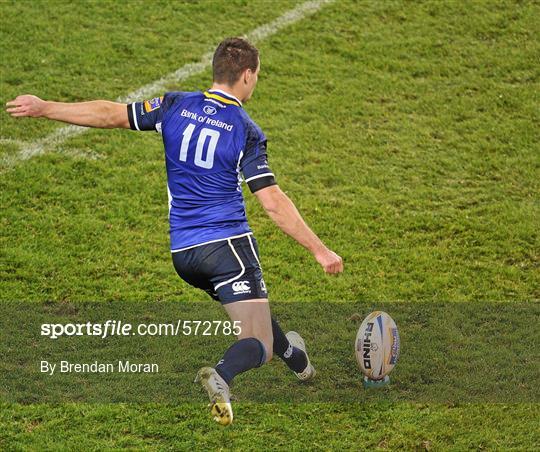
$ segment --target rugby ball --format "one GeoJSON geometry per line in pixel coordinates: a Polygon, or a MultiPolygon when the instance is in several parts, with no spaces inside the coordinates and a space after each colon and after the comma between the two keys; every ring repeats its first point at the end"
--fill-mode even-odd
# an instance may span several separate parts
{"type": "Polygon", "coordinates": [[[357,333],[355,344],[355,354],[358,365],[363,374],[369,379],[374,380],[381,380],[391,372],[398,360],[400,348],[400,340],[396,324],[392,318],[386,313],[382,311],[375,311],[368,315],[362,323],[357,333]]]}

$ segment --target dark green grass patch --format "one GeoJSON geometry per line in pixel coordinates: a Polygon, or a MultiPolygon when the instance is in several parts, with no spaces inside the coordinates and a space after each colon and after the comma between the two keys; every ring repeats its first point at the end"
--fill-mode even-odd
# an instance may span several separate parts
{"type": "Polygon", "coordinates": [[[161,404],[131,404],[99,405],[77,404],[24,406],[0,404],[1,441],[11,448],[48,450],[85,448],[95,450],[129,448],[141,450],[262,450],[357,450],[361,449],[396,450],[465,450],[474,449],[535,450],[540,444],[533,427],[540,412],[537,405],[492,405],[487,411],[485,405],[469,404],[454,406],[395,404],[367,405],[352,401],[346,404],[301,404],[296,406],[272,404],[241,404],[236,412],[237,422],[225,429],[213,425],[208,417],[204,404],[165,405],[161,404]]]}

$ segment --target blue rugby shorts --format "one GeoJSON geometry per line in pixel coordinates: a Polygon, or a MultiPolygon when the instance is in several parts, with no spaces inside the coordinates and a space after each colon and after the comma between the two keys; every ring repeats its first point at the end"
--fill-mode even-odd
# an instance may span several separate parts
{"type": "Polygon", "coordinates": [[[251,299],[269,298],[259,260],[258,246],[255,237],[250,233],[192,247],[172,253],[173,264],[178,275],[189,284],[206,292],[214,299],[224,304],[251,299]]]}

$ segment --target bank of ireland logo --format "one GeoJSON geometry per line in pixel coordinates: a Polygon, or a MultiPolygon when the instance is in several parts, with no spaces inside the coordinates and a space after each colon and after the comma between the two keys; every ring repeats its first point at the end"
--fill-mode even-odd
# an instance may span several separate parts
{"type": "Polygon", "coordinates": [[[233,293],[234,295],[246,293],[251,293],[251,289],[248,281],[237,281],[232,283],[232,287],[233,293]]]}
{"type": "Polygon", "coordinates": [[[205,105],[203,108],[204,113],[208,115],[213,115],[217,113],[217,109],[214,107],[210,105],[205,105]]]}

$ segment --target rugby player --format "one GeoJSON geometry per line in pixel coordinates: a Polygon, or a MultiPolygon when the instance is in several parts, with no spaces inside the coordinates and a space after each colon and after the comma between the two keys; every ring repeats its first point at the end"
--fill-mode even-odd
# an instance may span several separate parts
{"type": "Polygon", "coordinates": [[[343,260],[327,247],[307,225],[287,195],[282,192],[268,163],[266,136],[244,110],[243,103],[249,100],[256,86],[260,69],[259,51],[243,38],[228,38],[219,44],[213,56],[213,87],[203,92],[170,92],[154,99],[126,104],[101,100],[77,103],[64,103],[45,101],[33,95],[22,95],[7,104],[9,113],[15,117],[41,117],[89,127],[108,128],[127,128],[140,131],[158,131],[163,137],[168,183],[169,214],[172,261],[177,274],[188,283],[203,290],[222,304],[231,320],[239,322],[241,329],[236,341],[225,353],[215,367],[202,367],[196,377],[208,392],[212,415],[217,422],[227,426],[233,419],[229,387],[235,375],[265,364],[275,354],[281,358],[300,380],[307,381],[315,375],[302,338],[298,333],[291,331],[285,334],[276,320],[271,317],[267,291],[260,263],[257,243],[247,222],[241,186],[242,176],[265,210],[279,228],[311,252],[326,273],[335,274],[343,271],[343,260]]]}

